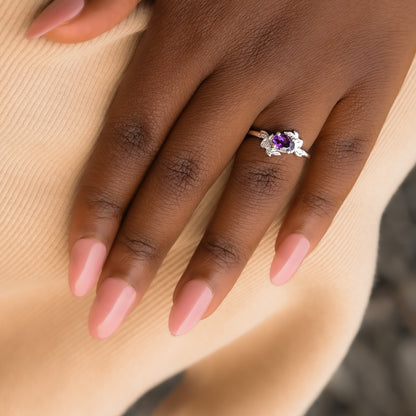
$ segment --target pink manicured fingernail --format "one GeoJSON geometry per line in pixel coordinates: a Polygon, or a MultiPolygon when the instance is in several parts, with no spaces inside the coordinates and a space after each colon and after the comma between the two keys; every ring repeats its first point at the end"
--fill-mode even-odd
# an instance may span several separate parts
{"type": "Polygon", "coordinates": [[[105,338],[112,334],[120,325],[127,314],[136,297],[136,291],[133,287],[123,280],[119,278],[113,278],[111,277],[104,280],[99,289],[90,311],[88,326],[92,337],[100,339],[105,338]]]}
{"type": "Polygon", "coordinates": [[[37,18],[31,24],[26,34],[26,38],[30,40],[35,39],[39,37],[60,25],[73,18],[81,12],[84,7],[84,0],[55,0],[45,8],[37,18]]]}
{"type": "Polygon", "coordinates": [[[106,257],[106,246],[97,239],[84,238],[77,241],[72,248],[69,263],[68,280],[70,289],[75,296],[83,296],[89,292],[93,287],[98,279],[106,257]]]}
{"type": "Polygon", "coordinates": [[[270,275],[271,282],[275,285],[281,285],[287,282],[291,278],[298,268],[307,254],[310,247],[310,243],[308,239],[301,234],[289,234],[280,245],[277,249],[271,266],[270,275]]]}
{"type": "Polygon", "coordinates": [[[169,328],[172,335],[181,335],[187,332],[197,324],[207,309],[213,297],[213,293],[209,286],[203,281],[199,279],[194,279],[189,281],[184,285],[172,307],[169,319],[169,328]]]}

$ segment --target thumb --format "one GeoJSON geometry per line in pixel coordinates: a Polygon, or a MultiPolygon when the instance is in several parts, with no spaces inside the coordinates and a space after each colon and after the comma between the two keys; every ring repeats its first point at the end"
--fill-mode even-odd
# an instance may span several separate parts
{"type": "Polygon", "coordinates": [[[43,35],[48,39],[52,41],[64,43],[73,43],[82,42],[93,38],[111,29],[127,17],[128,14],[133,10],[140,0],[55,0],[48,5],[36,18],[32,23],[26,34],[26,38],[30,40],[35,39],[43,35]]]}

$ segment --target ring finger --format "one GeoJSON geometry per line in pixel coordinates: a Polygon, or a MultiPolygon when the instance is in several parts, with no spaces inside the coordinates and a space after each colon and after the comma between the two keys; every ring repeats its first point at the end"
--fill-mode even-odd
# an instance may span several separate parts
{"type": "MultiPolygon", "coordinates": [[[[173,335],[180,335],[191,329],[202,317],[206,317],[213,313],[234,285],[250,257],[273,220],[285,204],[301,173],[305,159],[289,154],[268,157],[257,138],[248,137],[239,147],[230,177],[216,211],[201,241],[176,287],[173,299],[173,305],[169,319],[169,329],[173,335]]],[[[299,129],[304,141],[303,149],[309,149],[317,136],[335,102],[328,100],[322,100],[314,106],[309,102],[292,100],[288,106],[283,99],[279,99],[269,107],[254,121],[255,130],[264,129],[270,133],[284,130],[299,129]]]]}

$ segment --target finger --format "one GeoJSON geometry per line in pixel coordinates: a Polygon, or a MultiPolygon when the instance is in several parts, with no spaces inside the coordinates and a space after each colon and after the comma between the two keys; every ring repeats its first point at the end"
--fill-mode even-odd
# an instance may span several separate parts
{"type": "Polygon", "coordinates": [[[103,128],[93,148],[79,182],[72,209],[69,230],[69,249],[70,253],[69,274],[69,284],[73,293],[78,296],[83,296],[94,286],[106,256],[110,249],[125,211],[147,170],[180,113],[198,86],[206,76],[203,68],[211,68],[200,61],[196,64],[179,56],[182,52],[177,49],[161,27],[150,25],[139,44],[138,49],[126,71],[108,111],[103,128]]]}
{"type": "Polygon", "coordinates": [[[44,35],[48,39],[56,42],[67,43],[73,43],[85,41],[93,38],[111,29],[126,18],[139,2],[139,0],[56,0],[48,5],[31,24],[26,34],[26,38],[30,40],[38,38],[44,35]]]}
{"type": "MultiPolygon", "coordinates": [[[[102,271],[97,287],[97,296],[92,306],[89,319],[89,327],[91,335],[97,338],[105,338],[116,330],[126,315],[114,314],[108,309],[108,305],[123,304],[123,301],[113,295],[115,281],[124,289],[126,283],[135,288],[136,296],[132,309],[137,305],[150,284],[168,251],[177,239],[197,206],[209,188],[218,177],[234,154],[259,110],[258,105],[252,98],[252,92],[247,89],[243,92],[230,85],[230,81],[217,75],[207,79],[196,92],[169,135],[130,206],[117,235],[102,271]],[[237,115],[235,110],[236,107],[240,108],[237,115]]],[[[128,308],[127,301],[123,307],[128,308]]]]}
{"type": "Polygon", "coordinates": [[[276,242],[276,253],[271,266],[270,277],[273,284],[280,285],[288,281],[293,275],[304,259],[317,245],[328,229],[340,207],[356,181],[374,145],[394,97],[391,92],[381,91],[379,85],[370,82],[365,86],[358,86],[353,89],[336,105],[313,146],[313,154],[292,205],[280,229],[276,242]],[[386,98],[386,94],[390,95],[390,100],[386,98]]]}
{"type": "MultiPolygon", "coordinates": [[[[261,140],[247,137],[238,151],[230,178],[213,218],[175,290],[172,309],[169,319],[169,329],[173,335],[180,335],[190,330],[202,316],[206,317],[213,313],[231,289],[266,231],[284,204],[297,181],[306,159],[290,154],[268,157],[264,149],[260,147],[261,140]]],[[[292,101],[289,105],[281,98],[268,113],[273,115],[258,117],[254,124],[271,132],[295,127],[301,131],[305,142],[304,149],[308,149],[322,126],[330,110],[329,105],[323,100],[314,107],[301,102],[292,101]],[[276,125],[276,116],[281,124],[276,125]],[[314,114],[310,113],[313,107],[314,114]]]]}

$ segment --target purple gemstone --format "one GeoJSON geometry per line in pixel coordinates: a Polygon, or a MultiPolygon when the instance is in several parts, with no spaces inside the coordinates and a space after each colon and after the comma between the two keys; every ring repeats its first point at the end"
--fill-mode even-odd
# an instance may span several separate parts
{"type": "Polygon", "coordinates": [[[283,134],[275,135],[272,140],[272,141],[278,149],[282,148],[289,148],[292,142],[291,140],[286,134],[282,133],[283,134]]]}

